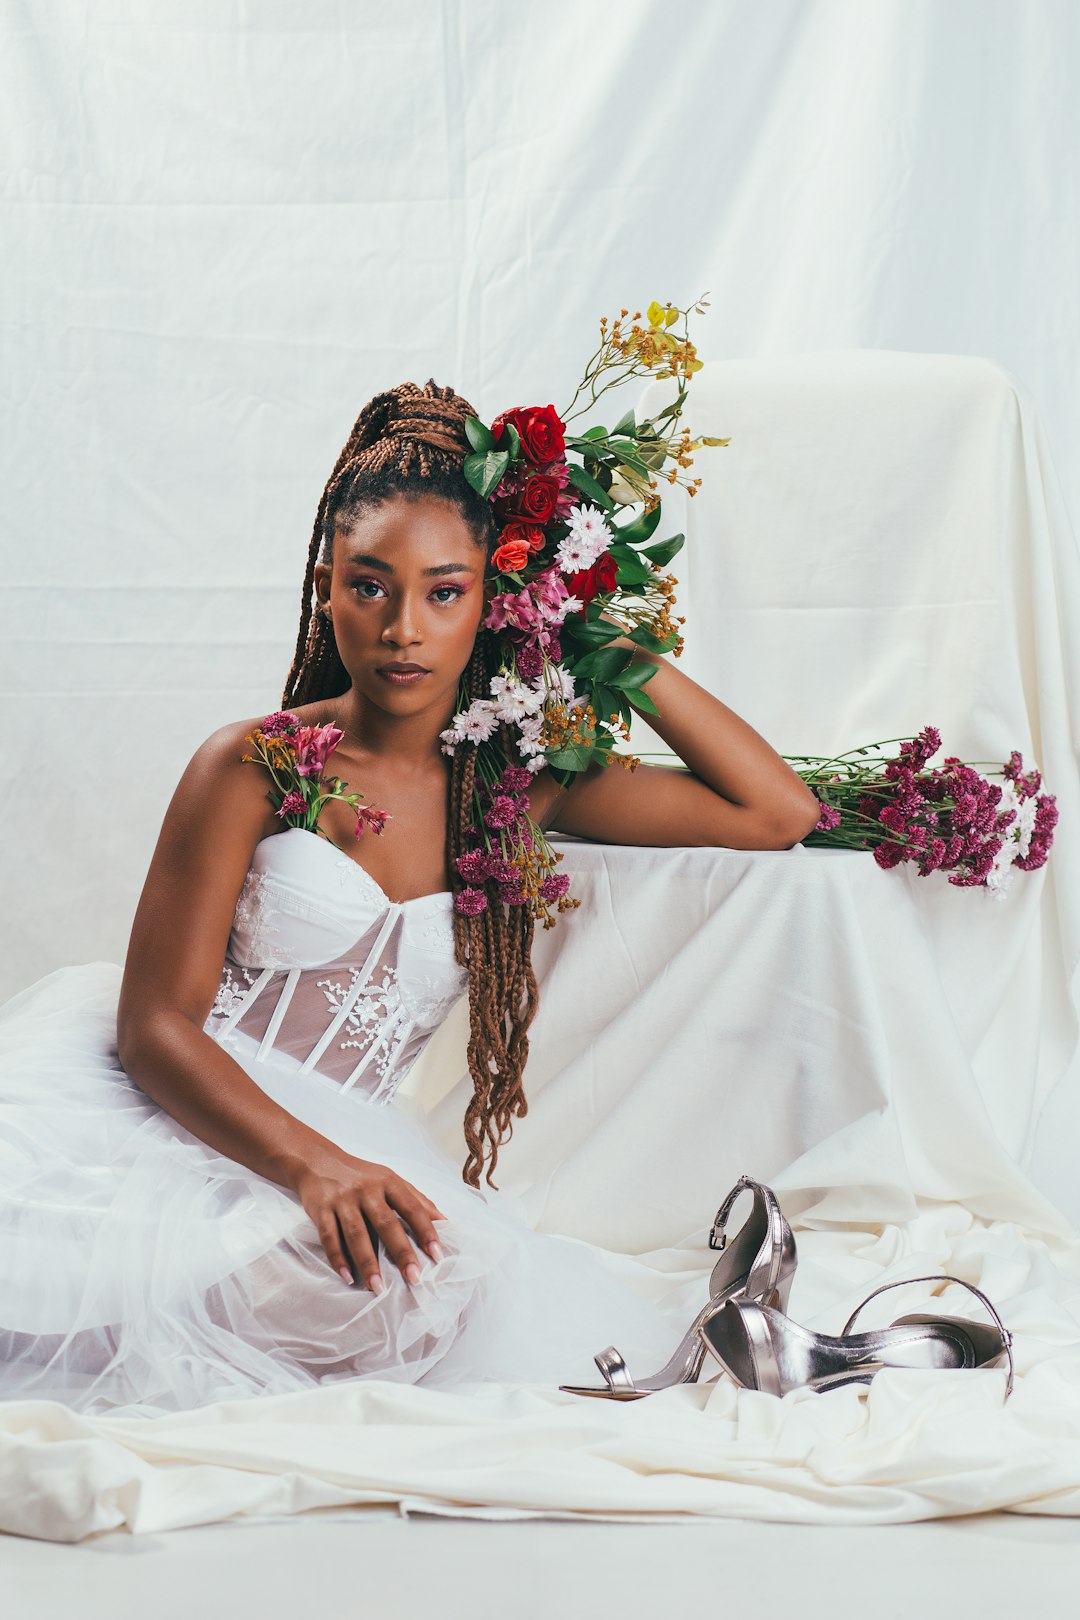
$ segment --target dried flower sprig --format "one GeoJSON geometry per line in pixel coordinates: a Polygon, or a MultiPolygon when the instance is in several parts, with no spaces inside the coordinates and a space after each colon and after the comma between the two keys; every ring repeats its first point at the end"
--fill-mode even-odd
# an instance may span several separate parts
{"type": "Polygon", "coordinates": [[[278,816],[290,826],[317,832],[322,808],[331,799],[340,799],[353,809],[356,819],[354,831],[358,839],[367,829],[381,835],[391,817],[387,812],[362,804],[362,793],[345,793],[348,784],[335,776],[324,775],[329,757],[345,734],[331,723],[316,727],[304,726],[292,711],[274,711],[244,739],[257,749],[257,755],[242,755],[242,761],[261,764],[269,771],[273,784],[268,794],[278,816]]]}

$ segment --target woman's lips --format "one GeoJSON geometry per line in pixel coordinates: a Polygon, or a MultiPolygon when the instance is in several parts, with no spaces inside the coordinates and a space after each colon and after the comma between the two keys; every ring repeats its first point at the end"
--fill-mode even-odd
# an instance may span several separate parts
{"type": "Polygon", "coordinates": [[[401,685],[414,684],[424,677],[429,671],[421,666],[410,664],[380,666],[376,672],[392,684],[397,684],[401,685]]]}

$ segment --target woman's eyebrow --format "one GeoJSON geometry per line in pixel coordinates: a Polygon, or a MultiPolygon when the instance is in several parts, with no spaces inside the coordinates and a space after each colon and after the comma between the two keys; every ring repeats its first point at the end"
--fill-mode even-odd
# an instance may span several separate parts
{"type": "MultiPolygon", "coordinates": [[[[389,562],[372,554],[362,553],[352,553],[346,559],[348,563],[371,567],[392,575],[396,571],[389,562]]],[[[423,573],[426,577],[465,572],[472,573],[476,571],[472,565],[457,563],[449,563],[426,568],[423,573]]]]}

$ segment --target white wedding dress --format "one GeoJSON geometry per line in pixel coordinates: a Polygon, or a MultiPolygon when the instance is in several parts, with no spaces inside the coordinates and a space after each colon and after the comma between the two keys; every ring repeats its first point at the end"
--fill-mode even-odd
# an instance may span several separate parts
{"type": "Polygon", "coordinates": [[[632,1289],[590,1244],[532,1231],[508,1193],[468,1187],[456,1165],[437,1148],[415,1103],[391,1104],[394,1093],[429,1036],[465,989],[465,972],[454,960],[451,895],[442,892],[395,904],[357,863],[319,835],[292,827],[259,842],[239,897],[218,993],[204,1028],[282,1107],[357,1157],[387,1164],[434,1200],[449,1219],[436,1223],[445,1257],[435,1264],[420,1250],[421,1282],[411,1288],[387,1254],[380,1254],[384,1293],[345,1283],[329,1264],[313,1225],[295,1195],[201,1142],[152,1101],[120,1067],[115,1040],[120,966],[102,962],[59,969],[10,999],[0,1017],[0,1398],[53,1398],[88,1414],[170,1412],[249,1395],[286,1393],[360,1377],[456,1388],[498,1382],[599,1382],[591,1355],[613,1341],[632,1369],[647,1374],[664,1362],[687,1323],[632,1289]]]}

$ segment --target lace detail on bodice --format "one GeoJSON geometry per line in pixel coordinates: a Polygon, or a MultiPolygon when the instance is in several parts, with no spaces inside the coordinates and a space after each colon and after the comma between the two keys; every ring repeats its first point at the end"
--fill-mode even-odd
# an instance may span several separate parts
{"type": "Polygon", "coordinates": [[[217,995],[204,1027],[222,1046],[287,1063],[302,1075],[313,1070],[347,1088],[356,1085],[372,1098],[387,1102],[431,1034],[464,990],[468,975],[456,961],[450,894],[426,895],[412,901],[392,903],[371,876],[334,846],[304,829],[293,828],[260,841],[241,890],[217,995]]]}

